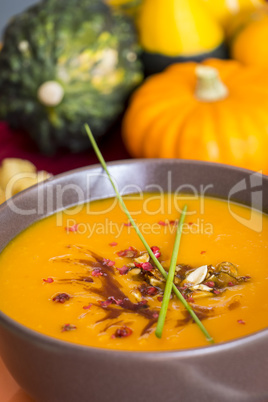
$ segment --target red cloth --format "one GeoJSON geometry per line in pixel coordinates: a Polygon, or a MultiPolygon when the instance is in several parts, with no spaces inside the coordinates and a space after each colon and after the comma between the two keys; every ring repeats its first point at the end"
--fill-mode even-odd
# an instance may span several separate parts
{"type": "MultiPolygon", "coordinates": [[[[98,161],[93,150],[89,149],[84,152],[77,154],[73,154],[67,151],[61,151],[52,157],[48,157],[41,154],[33,142],[25,133],[12,131],[5,122],[0,122],[0,164],[3,159],[12,157],[30,160],[37,168],[39,170],[45,170],[52,174],[56,174],[77,168],[97,163],[98,161]]],[[[120,131],[120,124],[118,123],[102,140],[99,145],[106,161],[110,161],[130,158],[122,142],[120,131]]]]}

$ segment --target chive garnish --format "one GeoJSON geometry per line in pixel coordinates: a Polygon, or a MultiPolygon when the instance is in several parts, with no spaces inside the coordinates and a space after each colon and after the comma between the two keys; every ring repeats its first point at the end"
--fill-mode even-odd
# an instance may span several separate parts
{"type": "MultiPolygon", "coordinates": [[[[168,279],[168,275],[158,260],[155,256],[153,252],[143,236],[129,212],[109,172],[105,161],[89,127],[87,123],[84,126],[89,139],[99,161],[107,175],[116,194],[118,200],[123,210],[127,216],[130,222],[143,244],[148,253],[158,269],[166,280],[168,279]]],[[[172,289],[175,294],[189,313],[193,319],[205,336],[210,343],[214,343],[213,339],[197,316],[192,308],[184,298],[180,292],[177,288],[173,282],[172,285],[172,289]]]]}
{"type": "Polygon", "coordinates": [[[173,284],[174,280],[175,272],[180,245],[183,225],[187,209],[187,206],[184,206],[177,228],[175,241],[171,259],[168,275],[166,282],[161,308],[156,329],[155,334],[158,338],[161,338],[165,321],[166,316],[173,284]]]}

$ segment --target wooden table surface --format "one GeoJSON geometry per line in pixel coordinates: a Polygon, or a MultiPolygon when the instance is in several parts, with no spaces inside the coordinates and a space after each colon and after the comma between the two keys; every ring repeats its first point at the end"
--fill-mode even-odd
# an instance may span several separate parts
{"type": "Polygon", "coordinates": [[[33,401],[18,385],[9,373],[5,366],[3,362],[0,357],[0,401],[3,402],[33,402],[33,401]]]}

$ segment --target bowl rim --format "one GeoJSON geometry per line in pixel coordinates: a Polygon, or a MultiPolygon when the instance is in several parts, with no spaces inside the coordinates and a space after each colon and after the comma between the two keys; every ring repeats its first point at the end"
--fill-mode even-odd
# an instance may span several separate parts
{"type": "MultiPolygon", "coordinates": [[[[97,354],[100,356],[109,354],[113,358],[118,357],[128,359],[146,359],[165,360],[168,358],[189,358],[215,354],[249,345],[259,340],[261,341],[268,336],[268,327],[245,336],[224,342],[212,344],[200,347],[159,351],[155,350],[151,351],[133,351],[121,349],[112,349],[101,347],[94,347],[59,339],[42,333],[28,327],[13,319],[0,310],[0,326],[4,327],[9,331],[16,335],[37,345],[52,349],[55,348],[64,350],[71,354],[84,353],[97,354]]],[[[216,166],[224,169],[230,172],[238,172],[246,174],[260,173],[264,179],[268,183],[268,176],[261,173],[246,169],[221,163],[210,162],[187,159],[168,159],[161,158],[157,159],[130,159],[107,162],[108,168],[114,166],[137,164],[143,164],[150,165],[155,164],[160,165],[164,163],[168,165],[177,164],[188,164],[194,166],[207,166],[211,169],[216,166]]],[[[94,164],[70,170],[50,177],[43,182],[30,187],[13,196],[12,199],[19,199],[25,197],[28,193],[30,194],[39,186],[44,186],[47,184],[78,173],[99,169],[103,170],[100,164],[94,164]]],[[[0,215],[8,206],[7,201],[0,205],[0,215]]],[[[46,218],[44,215],[40,220],[46,218]]],[[[5,249],[5,246],[1,252],[5,249]]]]}
{"type": "MultiPolygon", "coordinates": [[[[110,165],[111,166],[124,165],[136,164],[140,164],[140,163],[149,165],[154,164],[160,165],[164,163],[172,165],[173,164],[186,164],[199,166],[201,165],[213,167],[220,167],[230,171],[234,171],[254,174],[255,173],[260,173],[264,178],[268,178],[268,175],[263,174],[262,171],[256,171],[249,169],[222,163],[214,162],[204,161],[193,159],[187,159],[165,158],[136,158],[134,159],[125,159],[113,161],[106,162],[108,169],[110,165]]],[[[47,179],[41,183],[39,185],[55,179],[61,178],[67,176],[71,174],[98,168],[103,169],[99,162],[93,164],[69,170],[52,176],[47,179]]],[[[11,197],[15,197],[19,196],[26,191],[38,186],[38,183],[11,197]]]]}

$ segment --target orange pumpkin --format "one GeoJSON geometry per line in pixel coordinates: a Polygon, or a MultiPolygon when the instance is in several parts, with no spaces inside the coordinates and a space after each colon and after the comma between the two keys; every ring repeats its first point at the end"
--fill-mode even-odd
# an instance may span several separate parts
{"type": "Polygon", "coordinates": [[[235,61],[227,61],[212,59],[201,64],[193,63],[176,64],[171,66],[163,72],[149,78],[136,92],[126,113],[123,123],[123,137],[127,148],[133,157],[160,158],[181,158],[203,160],[224,163],[243,167],[268,173],[268,160],[267,156],[268,142],[268,76],[267,71],[259,68],[245,67],[235,61]]]}
{"type": "Polygon", "coordinates": [[[268,39],[268,6],[262,7],[254,11],[242,13],[236,16],[229,25],[227,32],[227,36],[229,41],[231,57],[247,65],[252,65],[268,67],[268,45],[267,47],[268,39]]]}

